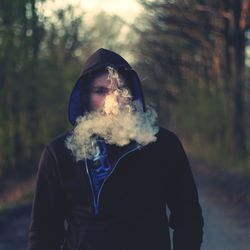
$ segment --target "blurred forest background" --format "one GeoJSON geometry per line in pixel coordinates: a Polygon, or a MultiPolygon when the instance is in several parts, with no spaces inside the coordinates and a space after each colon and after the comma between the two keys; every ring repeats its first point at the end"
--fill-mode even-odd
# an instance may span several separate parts
{"type": "Polygon", "coordinates": [[[54,15],[46,16],[43,8],[47,0],[0,0],[0,181],[10,178],[28,178],[34,175],[42,147],[53,138],[71,127],[67,119],[67,104],[70,93],[79,75],[82,66],[88,56],[100,47],[114,50],[124,56],[135,68],[139,73],[148,103],[152,103],[159,113],[160,123],[180,135],[190,155],[212,162],[216,162],[231,172],[250,175],[250,114],[250,48],[249,41],[250,37],[249,12],[250,4],[248,0],[223,0],[219,1],[203,0],[181,0],[137,1],[144,9],[132,23],[118,15],[111,15],[105,12],[100,12],[90,21],[84,18],[86,14],[85,10],[80,11],[70,4],[52,11],[54,15]]]}

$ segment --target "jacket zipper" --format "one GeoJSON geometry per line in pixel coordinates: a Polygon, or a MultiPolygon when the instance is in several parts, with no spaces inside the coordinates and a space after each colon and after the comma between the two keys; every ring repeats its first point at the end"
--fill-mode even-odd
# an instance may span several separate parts
{"type": "Polygon", "coordinates": [[[95,214],[98,214],[98,209],[97,204],[95,198],[94,191],[92,183],[88,169],[87,160],[85,160],[85,166],[89,181],[91,188],[93,200],[95,214]]]}
{"type": "Polygon", "coordinates": [[[112,169],[108,176],[105,178],[101,186],[97,196],[97,200],[96,202],[95,197],[92,183],[90,175],[88,169],[87,161],[85,161],[86,172],[87,172],[91,188],[92,192],[93,200],[95,215],[99,214],[99,202],[100,194],[104,185],[104,184],[114,171],[121,159],[128,155],[129,154],[142,147],[139,145],[137,145],[135,149],[134,147],[133,149],[126,152],[118,159],[115,165],[112,169]]]}

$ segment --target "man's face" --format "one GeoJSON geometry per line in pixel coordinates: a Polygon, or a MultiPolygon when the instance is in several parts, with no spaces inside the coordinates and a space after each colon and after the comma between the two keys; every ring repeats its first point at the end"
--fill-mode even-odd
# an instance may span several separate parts
{"type": "MultiPolygon", "coordinates": [[[[92,82],[91,81],[90,94],[90,109],[91,111],[95,111],[101,109],[104,105],[106,96],[110,94],[115,90],[114,87],[119,85],[116,79],[114,79],[112,84],[111,85],[111,80],[107,77],[109,76],[108,72],[106,72],[94,78],[92,82]]],[[[119,74],[119,78],[122,80],[123,84],[125,84],[124,80],[119,74]]]]}
{"type": "Polygon", "coordinates": [[[146,112],[143,111],[142,103],[137,100],[133,100],[132,91],[129,87],[129,83],[126,76],[123,78],[121,74],[111,68],[107,68],[108,72],[97,75],[90,81],[89,92],[84,92],[89,95],[88,97],[89,103],[89,110],[83,116],[79,116],[77,120],[77,124],[74,129],[73,134],[67,138],[66,144],[67,148],[71,150],[77,161],[84,159],[92,159],[96,153],[95,147],[92,146],[96,143],[96,136],[103,138],[107,144],[114,144],[120,146],[128,145],[131,141],[135,141],[141,145],[145,145],[156,140],[155,134],[158,132],[158,127],[156,123],[157,114],[153,109],[147,108],[146,112]]]}

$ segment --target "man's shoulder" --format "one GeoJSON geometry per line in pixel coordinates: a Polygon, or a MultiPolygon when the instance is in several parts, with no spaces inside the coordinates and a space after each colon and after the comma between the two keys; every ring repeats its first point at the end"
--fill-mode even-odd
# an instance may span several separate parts
{"type": "Polygon", "coordinates": [[[178,138],[177,134],[173,131],[167,128],[161,127],[160,126],[159,131],[156,136],[158,140],[164,140],[166,139],[171,140],[169,139],[173,140],[177,138],[178,138]]]}
{"type": "Polygon", "coordinates": [[[51,151],[60,152],[67,150],[66,146],[65,145],[66,138],[71,134],[71,131],[66,131],[62,133],[57,135],[50,140],[46,145],[51,151]]]}

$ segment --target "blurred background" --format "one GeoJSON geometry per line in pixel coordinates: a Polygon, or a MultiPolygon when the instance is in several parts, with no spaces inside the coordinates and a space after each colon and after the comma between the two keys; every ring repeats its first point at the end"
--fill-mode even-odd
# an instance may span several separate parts
{"type": "MultiPolygon", "coordinates": [[[[157,109],[161,125],[177,133],[183,142],[188,155],[193,163],[193,168],[199,187],[206,183],[210,186],[217,187],[215,193],[222,192],[220,197],[231,197],[246,210],[250,207],[250,80],[250,23],[249,16],[250,4],[249,0],[223,0],[219,1],[203,0],[112,0],[0,0],[0,209],[1,213],[32,199],[36,171],[39,158],[44,145],[57,135],[71,128],[67,118],[67,104],[71,90],[79,76],[81,68],[88,56],[100,47],[114,50],[128,60],[137,71],[142,81],[146,102],[157,109]]],[[[233,249],[250,249],[237,247],[233,249]]],[[[8,221],[2,217],[2,222],[8,221]]]]}

